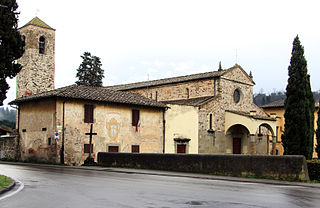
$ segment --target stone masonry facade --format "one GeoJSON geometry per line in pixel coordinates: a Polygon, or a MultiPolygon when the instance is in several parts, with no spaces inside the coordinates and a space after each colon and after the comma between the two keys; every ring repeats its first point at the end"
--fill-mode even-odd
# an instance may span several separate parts
{"type": "Polygon", "coordinates": [[[53,29],[43,28],[38,26],[32,25],[27,25],[19,29],[19,31],[24,38],[26,42],[24,55],[17,61],[23,66],[22,69],[17,76],[17,98],[29,95],[47,91],[54,89],[55,57],[55,32],[53,29]],[[39,45],[40,37],[44,37],[45,42],[44,44],[45,48],[43,53],[39,53],[39,45]]]}
{"type": "Polygon", "coordinates": [[[151,99],[157,99],[157,101],[164,101],[182,99],[194,98],[198,97],[207,96],[211,96],[215,94],[215,90],[217,89],[217,84],[215,80],[213,79],[205,79],[201,80],[196,81],[198,82],[191,81],[185,82],[166,85],[156,86],[145,88],[136,89],[130,90],[130,92],[137,93],[147,97],[151,99]]]}
{"type": "Polygon", "coordinates": [[[217,77],[207,77],[203,79],[197,79],[189,81],[162,85],[129,89],[130,92],[137,93],[152,99],[156,99],[159,101],[169,101],[187,99],[209,96],[213,98],[199,106],[198,117],[198,147],[199,153],[227,153],[227,146],[230,150],[230,144],[228,145],[225,137],[227,129],[225,129],[225,111],[233,111],[249,113],[254,111],[256,115],[263,117],[267,117],[263,110],[261,109],[253,103],[253,90],[254,82],[238,64],[233,67],[224,71],[217,77]],[[235,104],[234,97],[234,92],[237,88],[240,92],[240,101],[235,104]],[[210,113],[212,116],[212,131],[209,131],[209,125],[210,113]]]}
{"type": "Polygon", "coordinates": [[[253,103],[253,82],[247,78],[241,69],[237,68],[230,71],[220,78],[219,82],[221,87],[219,89],[219,93],[212,101],[205,104],[200,107],[199,114],[199,153],[225,153],[227,145],[224,136],[226,130],[224,126],[225,120],[225,111],[229,110],[245,112],[252,111],[256,111],[256,115],[266,116],[266,114],[257,106],[253,103]],[[240,89],[241,95],[240,102],[236,104],[233,98],[233,94],[236,89],[240,89]],[[214,133],[208,132],[209,126],[209,116],[211,113],[213,116],[212,127],[215,131],[214,133]]]}

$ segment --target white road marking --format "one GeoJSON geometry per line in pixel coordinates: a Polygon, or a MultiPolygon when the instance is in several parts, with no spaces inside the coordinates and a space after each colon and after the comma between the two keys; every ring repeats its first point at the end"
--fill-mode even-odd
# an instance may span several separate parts
{"type": "Polygon", "coordinates": [[[2,197],[0,197],[0,201],[4,199],[12,196],[16,194],[21,191],[24,187],[24,184],[18,180],[13,179],[16,183],[16,185],[19,185],[19,188],[13,192],[6,195],[2,197]]]}

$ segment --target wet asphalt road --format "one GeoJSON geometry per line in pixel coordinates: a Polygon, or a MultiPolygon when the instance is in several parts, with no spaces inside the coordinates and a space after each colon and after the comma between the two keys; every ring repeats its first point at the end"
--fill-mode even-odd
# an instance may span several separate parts
{"type": "MultiPolygon", "coordinates": [[[[163,207],[217,207],[221,208],[246,207],[268,207],[277,208],[286,207],[290,208],[299,207],[320,207],[320,189],[297,186],[274,185],[201,179],[190,178],[135,174],[121,173],[105,171],[95,171],[55,167],[27,166],[0,164],[0,174],[8,175],[20,181],[24,184],[24,188],[16,194],[10,197],[3,199],[0,198],[0,208],[36,208],[41,207],[48,208],[73,207],[80,208],[84,207],[88,208],[103,207],[163,207]]],[[[18,186],[10,192],[17,190],[18,186]]]]}

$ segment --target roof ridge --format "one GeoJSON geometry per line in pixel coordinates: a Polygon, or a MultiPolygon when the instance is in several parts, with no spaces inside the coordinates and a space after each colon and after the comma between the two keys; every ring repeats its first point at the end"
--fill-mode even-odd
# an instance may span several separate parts
{"type": "Polygon", "coordinates": [[[104,88],[119,90],[125,90],[134,88],[138,88],[151,86],[158,85],[164,85],[164,84],[180,82],[189,81],[194,79],[198,79],[210,77],[210,73],[211,74],[213,74],[211,76],[220,76],[227,70],[224,70],[220,71],[212,71],[199,73],[186,75],[173,77],[165,78],[158,79],[145,81],[135,82],[124,84],[115,85],[107,86],[104,88]],[[198,76],[205,75],[207,74],[209,75],[204,77],[200,77],[198,76]]]}
{"type": "Polygon", "coordinates": [[[136,93],[118,91],[101,87],[95,87],[79,85],[72,85],[53,90],[50,91],[23,97],[15,99],[15,100],[10,102],[10,104],[16,104],[29,101],[44,99],[50,98],[73,99],[88,100],[100,102],[136,105],[141,106],[145,106],[161,108],[166,108],[165,104],[147,98],[141,95],[135,94],[136,93]]]}

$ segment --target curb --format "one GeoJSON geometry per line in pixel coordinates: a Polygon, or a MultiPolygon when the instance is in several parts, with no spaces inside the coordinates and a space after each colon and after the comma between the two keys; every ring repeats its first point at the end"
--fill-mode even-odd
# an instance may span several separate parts
{"type": "Polygon", "coordinates": [[[3,188],[3,189],[0,190],[0,195],[6,192],[11,190],[12,189],[13,189],[16,184],[16,182],[11,178],[9,178],[13,180],[13,182],[9,185],[8,186],[3,188]]]}
{"type": "Polygon", "coordinates": [[[111,172],[131,174],[150,175],[164,176],[175,177],[181,177],[201,179],[212,180],[221,180],[235,182],[240,182],[257,183],[273,185],[296,186],[306,187],[311,188],[320,188],[320,183],[316,184],[300,182],[295,182],[276,180],[269,179],[247,178],[214,175],[193,173],[181,172],[174,172],[158,170],[141,169],[119,168],[112,167],[96,166],[64,166],[44,164],[29,163],[15,162],[8,162],[0,161],[0,164],[17,165],[29,166],[38,167],[46,167],[63,169],[76,169],[92,171],[106,171],[111,172]]]}

